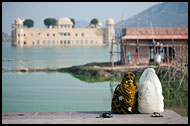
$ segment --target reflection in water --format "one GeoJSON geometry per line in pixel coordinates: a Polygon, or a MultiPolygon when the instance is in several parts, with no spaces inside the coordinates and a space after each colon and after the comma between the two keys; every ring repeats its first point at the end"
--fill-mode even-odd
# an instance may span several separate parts
{"type": "Polygon", "coordinates": [[[54,72],[49,73],[43,72],[24,73],[21,75],[19,75],[15,72],[6,72],[2,74],[2,111],[5,112],[59,112],[80,111],[110,111],[111,95],[109,86],[109,82],[98,82],[89,84],[89,83],[80,80],[75,78],[69,74],[64,73],[54,72]]]}
{"type": "MultiPolygon", "coordinates": [[[[102,78],[83,76],[78,76],[62,73],[56,72],[51,74],[43,72],[38,72],[34,73],[2,73],[2,112],[10,112],[45,111],[71,111],[71,107],[73,111],[105,111],[110,110],[110,105],[113,93],[115,88],[121,80],[118,78],[119,81],[109,81],[114,78],[102,78]]],[[[2,62],[2,68],[13,69],[19,67],[26,68],[37,68],[60,67],[65,66],[85,64],[91,62],[105,62],[109,61],[109,57],[108,53],[110,49],[108,47],[94,48],[27,48],[16,48],[6,45],[10,43],[2,43],[2,59],[24,59],[24,62],[20,62],[16,61],[12,62],[2,62]]],[[[171,109],[184,116],[188,116],[188,88],[185,88],[185,90],[175,90],[178,88],[166,87],[163,83],[163,93],[164,97],[165,109],[171,109]]],[[[135,79],[138,80],[138,77],[135,79]]]]}
{"type": "Polygon", "coordinates": [[[110,81],[110,86],[111,98],[112,99],[114,91],[114,88],[113,81],[110,81]]]}
{"type": "MultiPolygon", "coordinates": [[[[2,108],[3,112],[28,112],[37,111],[41,112],[50,111],[69,111],[69,108],[72,108],[72,111],[110,111],[111,102],[114,90],[120,81],[110,81],[96,82],[90,83],[83,81],[78,80],[80,79],[75,78],[69,74],[56,72],[44,72],[24,73],[20,75],[13,73],[10,72],[2,74],[2,108]]],[[[183,116],[188,116],[188,89],[184,90],[178,90],[175,88],[168,88],[167,85],[163,85],[163,90],[165,109],[170,109],[174,111],[183,116]]]]}

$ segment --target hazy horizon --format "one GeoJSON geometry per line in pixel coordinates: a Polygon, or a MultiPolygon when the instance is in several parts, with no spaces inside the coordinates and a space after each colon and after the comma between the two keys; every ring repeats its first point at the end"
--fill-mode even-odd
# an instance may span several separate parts
{"type": "Polygon", "coordinates": [[[83,20],[89,22],[94,18],[97,18],[103,25],[104,26],[107,18],[112,18],[115,22],[115,24],[121,20],[121,18],[123,19],[127,19],[138,14],[139,13],[161,2],[2,2],[2,31],[10,35],[11,31],[11,26],[14,20],[18,17],[25,19],[32,19],[34,22],[34,28],[45,28],[44,22],[43,24],[44,19],[49,17],[58,19],[62,17],[69,17],[74,18],[76,22],[77,21],[83,20]]]}

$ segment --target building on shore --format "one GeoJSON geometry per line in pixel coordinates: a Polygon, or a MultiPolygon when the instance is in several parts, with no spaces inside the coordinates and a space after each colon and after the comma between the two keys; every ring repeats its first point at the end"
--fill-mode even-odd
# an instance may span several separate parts
{"type": "Polygon", "coordinates": [[[7,35],[3,35],[2,37],[2,41],[11,41],[11,37],[7,35]]]}
{"type": "Polygon", "coordinates": [[[103,46],[108,44],[115,40],[115,36],[114,23],[113,19],[109,18],[106,21],[106,28],[102,28],[102,24],[100,22],[98,23],[96,28],[92,25],[91,24],[89,28],[72,28],[73,24],[70,18],[64,17],[57,20],[57,25],[53,27],[51,26],[48,28],[25,28],[23,24],[24,20],[20,18],[18,18],[13,22],[12,27],[11,38],[12,46],[22,47],[26,47],[47,46],[103,46]]]}
{"type": "Polygon", "coordinates": [[[7,34],[3,32],[2,33],[2,41],[11,41],[11,36],[10,36],[7,34]]]}
{"type": "Polygon", "coordinates": [[[151,62],[157,61],[157,62],[165,64],[174,63],[182,63],[182,62],[187,64],[188,60],[188,28],[184,27],[156,27],[154,28],[128,28],[122,29],[121,48],[121,63],[122,65],[135,64],[147,64],[151,62]]]}

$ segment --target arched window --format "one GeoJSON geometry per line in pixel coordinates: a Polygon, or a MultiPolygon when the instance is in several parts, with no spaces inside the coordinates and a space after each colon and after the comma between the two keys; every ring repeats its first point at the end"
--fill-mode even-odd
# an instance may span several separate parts
{"type": "Polygon", "coordinates": [[[50,45],[50,40],[48,40],[48,45],[50,45]]]}
{"type": "Polygon", "coordinates": [[[85,44],[88,44],[88,40],[85,40],[85,44]]]}
{"type": "Polygon", "coordinates": [[[81,40],[80,44],[83,44],[83,40],[81,40]]]}
{"type": "Polygon", "coordinates": [[[37,45],[40,45],[40,41],[38,39],[37,41],[37,45]]]}
{"type": "Polygon", "coordinates": [[[28,45],[27,44],[24,40],[24,45],[28,45]]]}
{"type": "Polygon", "coordinates": [[[46,41],[44,39],[43,41],[43,45],[46,45],[46,41]]]}
{"type": "Polygon", "coordinates": [[[52,40],[52,44],[54,45],[55,44],[55,40],[52,40]]]}
{"type": "Polygon", "coordinates": [[[79,42],[80,41],[76,40],[76,44],[79,44],[79,42]]]}
{"type": "Polygon", "coordinates": [[[91,44],[93,44],[93,40],[91,40],[91,44]]]}

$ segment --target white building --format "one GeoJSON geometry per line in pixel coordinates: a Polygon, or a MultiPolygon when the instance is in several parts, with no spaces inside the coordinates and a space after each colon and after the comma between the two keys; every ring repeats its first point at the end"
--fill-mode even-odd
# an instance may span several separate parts
{"type": "Polygon", "coordinates": [[[64,18],[60,18],[57,22],[57,24],[55,27],[43,28],[27,28],[23,26],[23,24],[24,20],[20,18],[17,18],[12,25],[12,31],[11,36],[12,42],[12,46],[23,47],[45,46],[101,46],[106,45],[111,42],[115,40],[115,36],[114,23],[113,19],[110,18],[106,20],[106,28],[101,28],[102,26],[101,22],[98,23],[96,28],[92,25],[88,28],[72,28],[73,24],[70,18],[62,17],[64,18]]]}

